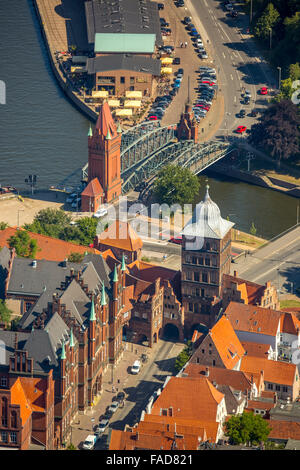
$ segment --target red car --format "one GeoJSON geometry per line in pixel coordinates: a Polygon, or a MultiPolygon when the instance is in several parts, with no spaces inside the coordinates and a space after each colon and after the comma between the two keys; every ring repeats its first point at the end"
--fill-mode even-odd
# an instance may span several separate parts
{"type": "Polygon", "coordinates": [[[199,105],[199,107],[208,111],[210,108],[210,106],[208,105],[199,105]]]}
{"type": "Polygon", "coordinates": [[[236,130],[236,132],[241,134],[245,132],[247,128],[246,126],[238,126],[236,130]]]}
{"type": "Polygon", "coordinates": [[[158,117],[156,116],[152,116],[152,115],[148,117],[148,120],[158,120],[158,117]]]}
{"type": "Polygon", "coordinates": [[[268,93],[268,88],[266,87],[262,87],[260,90],[260,94],[263,95],[267,95],[268,93]]]}
{"type": "Polygon", "coordinates": [[[181,246],[182,242],[182,236],[178,236],[178,237],[175,238],[175,237],[170,238],[169,241],[169,242],[177,244],[180,244],[181,246]]]}

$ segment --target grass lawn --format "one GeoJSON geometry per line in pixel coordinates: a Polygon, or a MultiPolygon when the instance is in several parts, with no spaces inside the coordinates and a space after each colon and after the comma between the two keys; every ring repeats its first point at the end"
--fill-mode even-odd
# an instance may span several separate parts
{"type": "Polygon", "coordinates": [[[250,246],[254,248],[258,248],[267,242],[263,239],[244,232],[239,231],[235,229],[233,231],[232,243],[233,242],[239,243],[250,246]]]}
{"type": "Polygon", "coordinates": [[[300,307],[300,301],[292,300],[284,300],[280,302],[280,308],[287,308],[300,307]]]}

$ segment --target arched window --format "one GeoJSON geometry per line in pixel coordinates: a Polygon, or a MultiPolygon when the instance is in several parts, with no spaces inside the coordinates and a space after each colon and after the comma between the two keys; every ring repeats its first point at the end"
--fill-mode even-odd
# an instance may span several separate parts
{"type": "Polygon", "coordinates": [[[11,413],[11,427],[16,428],[17,428],[17,415],[16,411],[13,410],[11,413]]]}
{"type": "Polygon", "coordinates": [[[1,406],[2,412],[2,426],[7,426],[7,420],[8,406],[7,399],[8,398],[4,397],[2,399],[2,408],[1,406]]]}

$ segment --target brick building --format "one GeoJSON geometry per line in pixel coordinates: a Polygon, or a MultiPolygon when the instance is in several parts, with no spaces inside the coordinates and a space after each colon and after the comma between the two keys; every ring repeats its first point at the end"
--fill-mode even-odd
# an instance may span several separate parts
{"type": "Polygon", "coordinates": [[[183,232],[182,259],[181,290],[182,302],[185,312],[185,328],[186,332],[193,330],[201,324],[209,327],[214,324],[221,305],[221,291],[223,274],[229,274],[231,263],[231,233],[232,223],[222,218],[218,207],[211,199],[207,187],[204,200],[197,205],[192,218],[184,228],[183,232]]]}

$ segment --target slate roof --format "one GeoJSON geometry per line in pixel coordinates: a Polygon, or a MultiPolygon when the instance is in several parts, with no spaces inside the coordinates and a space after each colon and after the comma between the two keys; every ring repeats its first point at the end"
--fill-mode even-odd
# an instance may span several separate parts
{"type": "Polygon", "coordinates": [[[85,2],[85,8],[87,27],[88,39],[89,43],[94,43],[96,33],[128,33],[151,34],[155,34],[157,42],[159,45],[162,41],[160,28],[159,15],[156,2],[152,2],[148,0],[93,0],[85,2]]]}
{"type": "Polygon", "coordinates": [[[132,54],[111,54],[104,56],[98,56],[94,58],[88,58],[87,63],[87,68],[88,74],[94,74],[97,72],[105,71],[122,70],[127,70],[137,72],[147,73],[156,76],[160,75],[161,66],[161,62],[160,60],[132,54]]]}

